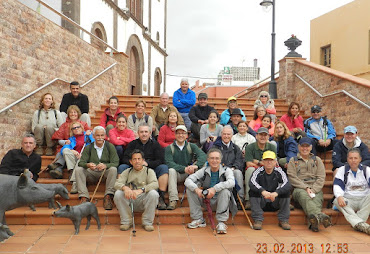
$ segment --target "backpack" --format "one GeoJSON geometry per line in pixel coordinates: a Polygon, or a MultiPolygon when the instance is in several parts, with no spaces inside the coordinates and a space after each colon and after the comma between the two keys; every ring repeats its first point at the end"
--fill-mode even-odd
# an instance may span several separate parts
{"type": "MultiPolygon", "coordinates": [[[[191,163],[189,165],[195,164],[196,163],[195,154],[196,153],[193,153],[191,146],[189,142],[187,142],[187,144],[186,148],[189,154],[191,155],[192,159],[191,163]]],[[[173,142],[170,146],[170,147],[172,154],[173,155],[174,155],[175,149],[173,142]]]]}
{"type": "MultiPolygon", "coordinates": [[[[146,123],[148,123],[149,115],[145,114],[144,119],[146,123]]],[[[132,114],[132,118],[134,125],[136,122],[136,118],[135,114],[132,114]]]]}
{"type": "MultiPolygon", "coordinates": [[[[296,156],[292,157],[294,158],[294,162],[296,167],[298,168],[297,172],[297,176],[298,175],[300,171],[300,167],[298,161],[298,157],[296,156]]],[[[317,168],[318,166],[317,160],[315,155],[312,155],[311,157],[314,161],[316,165],[317,168]]]]}
{"type": "MultiPolygon", "coordinates": [[[[346,164],[345,166],[344,177],[344,181],[343,181],[346,186],[348,180],[348,176],[350,168],[349,164],[346,164]]],[[[360,165],[358,166],[360,170],[362,170],[364,173],[365,180],[367,180],[366,172],[366,168],[364,169],[362,164],[358,164],[360,165]]]]}

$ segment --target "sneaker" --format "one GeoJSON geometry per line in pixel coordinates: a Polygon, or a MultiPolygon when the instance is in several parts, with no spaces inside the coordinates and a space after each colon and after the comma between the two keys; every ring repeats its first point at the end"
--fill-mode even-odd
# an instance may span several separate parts
{"type": "Polygon", "coordinates": [[[174,200],[170,201],[168,207],[167,205],[167,210],[175,210],[177,206],[177,200],[174,200]]]}
{"type": "Polygon", "coordinates": [[[72,182],[72,186],[70,192],[70,194],[77,194],[78,193],[77,184],[76,182],[72,182]]]}
{"type": "Polygon", "coordinates": [[[108,194],[109,195],[105,195],[103,202],[103,206],[105,210],[112,210],[113,208],[113,204],[111,196],[108,194]]]}
{"type": "Polygon", "coordinates": [[[320,221],[317,215],[313,214],[311,214],[308,219],[310,224],[310,229],[314,232],[318,232],[319,230],[319,225],[320,221]]]}
{"type": "Polygon", "coordinates": [[[246,200],[245,206],[245,210],[251,210],[251,204],[249,200],[246,200]]]}
{"type": "Polygon", "coordinates": [[[35,153],[41,156],[42,154],[43,156],[43,148],[41,147],[37,147],[35,151],[35,153]]]}
{"type": "Polygon", "coordinates": [[[144,230],[149,232],[154,231],[154,226],[152,225],[143,225],[144,230]]]}
{"type": "Polygon", "coordinates": [[[130,229],[132,225],[130,224],[121,224],[120,227],[121,232],[122,231],[126,231],[130,229]]]}
{"type": "Polygon", "coordinates": [[[50,170],[49,172],[50,176],[55,179],[61,179],[63,178],[62,167],[63,166],[61,166],[53,170],[50,170]]]}
{"type": "Polygon", "coordinates": [[[190,223],[187,224],[187,227],[192,229],[200,227],[206,227],[206,223],[204,219],[205,218],[200,218],[202,219],[194,220],[190,223]]]}
{"type": "Polygon", "coordinates": [[[255,221],[253,225],[253,229],[256,230],[261,230],[262,228],[262,221],[255,221]]]}
{"type": "Polygon", "coordinates": [[[51,147],[47,147],[45,150],[45,154],[46,156],[50,156],[54,155],[53,149],[51,147]]]}
{"type": "Polygon", "coordinates": [[[279,225],[278,223],[279,227],[280,227],[285,230],[290,230],[291,228],[291,227],[288,221],[279,221],[279,225]]]}
{"type": "Polygon", "coordinates": [[[326,228],[332,225],[330,216],[327,215],[323,213],[321,213],[317,216],[319,216],[320,222],[325,228],[326,228]]]}
{"type": "Polygon", "coordinates": [[[217,226],[216,225],[216,230],[217,234],[226,234],[227,232],[227,225],[222,222],[219,222],[217,226]]]}
{"type": "Polygon", "coordinates": [[[364,222],[359,222],[361,223],[356,224],[354,228],[356,231],[363,232],[369,234],[369,226],[370,228],[369,224],[368,224],[364,222]]]}

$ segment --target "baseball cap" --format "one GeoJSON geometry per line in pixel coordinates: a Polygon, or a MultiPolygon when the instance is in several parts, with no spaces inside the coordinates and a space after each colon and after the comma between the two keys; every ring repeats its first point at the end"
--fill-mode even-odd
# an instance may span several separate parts
{"type": "Polygon", "coordinates": [[[236,108],[232,110],[231,115],[238,115],[243,116],[240,109],[238,108],[236,108]]]}
{"type": "Polygon", "coordinates": [[[276,154],[272,151],[265,151],[263,154],[262,158],[263,160],[268,159],[276,159],[276,154]]]}
{"type": "Polygon", "coordinates": [[[233,100],[237,101],[237,98],[233,96],[232,96],[230,97],[229,97],[227,101],[228,101],[228,102],[233,100]]]}
{"type": "Polygon", "coordinates": [[[182,130],[186,132],[188,131],[185,125],[178,125],[175,130],[175,131],[180,130],[182,130]]]}
{"type": "Polygon", "coordinates": [[[311,113],[316,112],[321,112],[322,110],[322,108],[318,105],[314,105],[316,106],[311,107],[311,113]]]}
{"type": "Polygon", "coordinates": [[[201,98],[205,99],[208,99],[208,95],[205,93],[201,93],[198,95],[198,99],[203,99],[201,98]]]}
{"type": "Polygon", "coordinates": [[[269,133],[268,129],[264,127],[260,127],[257,132],[257,134],[264,133],[270,134],[269,133]]]}
{"type": "Polygon", "coordinates": [[[357,133],[357,128],[354,126],[348,126],[344,128],[344,133],[349,133],[347,132],[353,133],[357,133]]]}
{"type": "Polygon", "coordinates": [[[299,141],[299,145],[307,144],[308,145],[312,145],[312,142],[310,138],[306,137],[302,137],[299,141]]]}

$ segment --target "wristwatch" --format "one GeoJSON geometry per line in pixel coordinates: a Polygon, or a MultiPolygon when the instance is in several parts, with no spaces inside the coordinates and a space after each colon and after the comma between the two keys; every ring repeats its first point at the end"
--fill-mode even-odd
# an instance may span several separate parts
{"type": "Polygon", "coordinates": [[[143,192],[144,194],[145,192],[145,188],[143,186],[141,189],[143,192]]]}

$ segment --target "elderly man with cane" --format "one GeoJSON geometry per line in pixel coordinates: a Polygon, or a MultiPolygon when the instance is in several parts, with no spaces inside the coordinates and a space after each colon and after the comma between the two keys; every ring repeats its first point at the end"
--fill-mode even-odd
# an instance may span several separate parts
{"type": "Polygon", "coordinates": [[[116,190],[114,198],[114,201],[120,214],[121,224],[119,230],[126,231],[133,225],[133,232],[135,235],[135,229],[133,213],[135,211],[144,211],[142,217],[142,225],[146,231],[154,231],[153,222],[158,201],[159,195],[156,189],[158,189],[158,182],[154,170],[144,166],[144,153],[140,150],[136,149],[131,153],[130,160],[132,167],[124,171],[116,181],[114,186],[116,190]]]}
{"type": "MultiPolygon", "coordinates": [[[[236,203],[232,194],[232,189],[235,185],[235,180],[234,175],[231,169],[222,165],[221,162],[222,158],[222,154],[220,150],[216,148],[211,148],[208,153],[207,158],[207,165],[189,176],[185,182],[190,209],[190,215],[193,221],[187,225],[190,228],[206,227],[206,223],[203,217],[202,207],[203,199],[209,199],[211,208],[216,211],[216,217],[218,224],[215,231],[219,234],[227,234],[227,227],[225,223],[229,217],[229,209],[234,217],[237,211],[236,203]]],[[[212,223],[212,219],[211,215],[209,216],[212,223]]]]}

